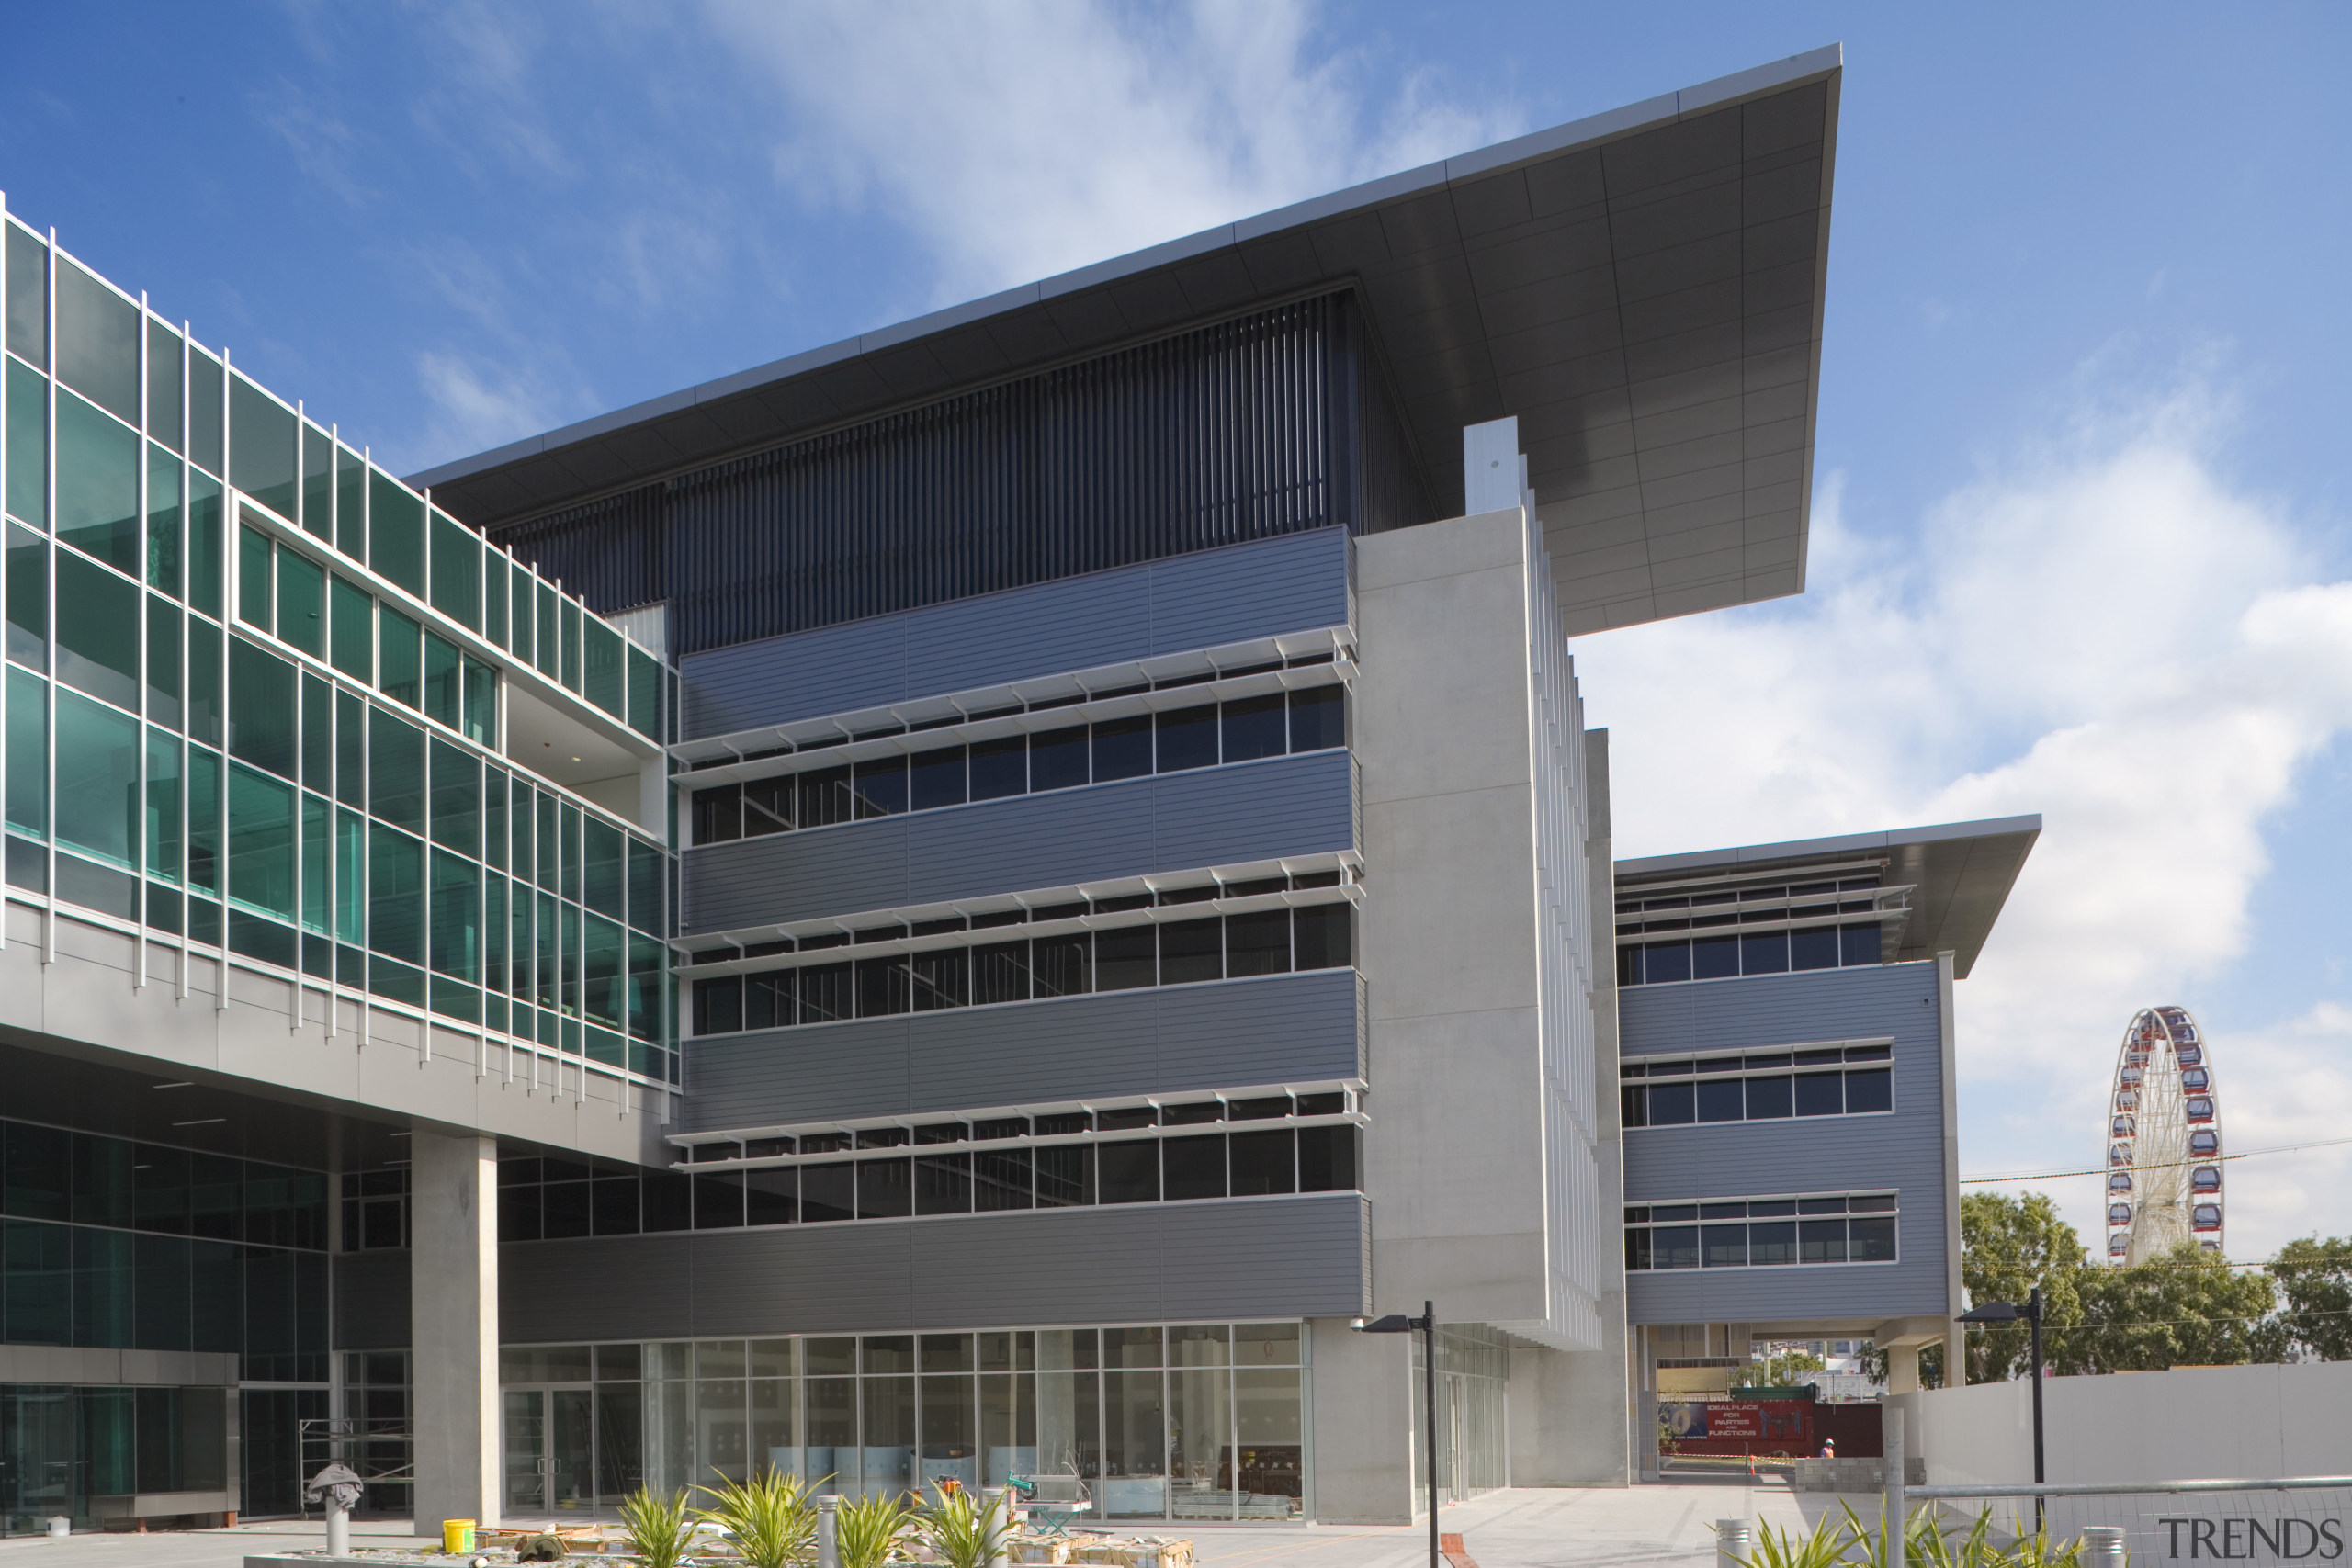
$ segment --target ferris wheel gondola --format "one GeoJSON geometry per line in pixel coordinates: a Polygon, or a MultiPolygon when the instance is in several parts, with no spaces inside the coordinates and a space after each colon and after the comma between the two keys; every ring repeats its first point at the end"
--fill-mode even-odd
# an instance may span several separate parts
{"type": "Polygon", "coordinates": [[[2186,1010],[2165,1005],[2140,1011],[2128,1026],[2118,1055],[2109,1114],[2109,1257],[2118,1263],[2140,1264],[2192,1239],[2208,1251],[2222,1249],[2223,1209],[2218,1098],[2209,1043],[2186,1010]]]}

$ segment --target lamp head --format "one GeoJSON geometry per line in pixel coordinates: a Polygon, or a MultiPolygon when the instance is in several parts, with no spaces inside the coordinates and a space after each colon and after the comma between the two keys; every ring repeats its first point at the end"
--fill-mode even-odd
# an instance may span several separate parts
{"type": "Polygon", "coordinates": [[[1419,1320],[1403,1315],[1391,1314],[1373,1320],[1359,1318],[1352,1321],[1351,1325],[1355,1331],[1372,1333],[1400,1333],[1410,1332],[1419,1325],[1419,1320]]]}
{"type": "Polygon", "coordinates": [[[1956,1321],[1966,1323],[1992,1323],[2009,1322],[2026,1318],[2030,1315],[2028,1309],[2007,1302],[1995,1302],[1985,1303],[1960,1315],[1956,1321]]]}

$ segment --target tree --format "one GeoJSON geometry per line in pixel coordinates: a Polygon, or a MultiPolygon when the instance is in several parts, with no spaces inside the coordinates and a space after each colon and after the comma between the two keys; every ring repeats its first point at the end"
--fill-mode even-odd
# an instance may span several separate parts
{"type": "Polygon", "coordinates": [[[2136,1267],[2088,1269],[2081,1273],[2081,1325],[2053,1337],[2051,1360],[2060,1371],[2071,1373],[2165,1369],[2179,1365],[2229,1365],[2285,1360],[2293,1347],[2290,1325],[2272,1315],[2276,1299],[2272,1280],[2264,1274],[2236,1272],[2219,1256],[2187,1241],[2170,1252],[2136,1267]]]}
{"type": "Polygon", "coordinates": [[[1734,1387],[1791,1387],[1802,1374],[1826,1370],[1826,1362],[1819,1357],[1806,1351],[1791,1349],[1770,1355],[1762,1360],[1750,1362],[1736,1374],[1734,1387]]]}
{"type": "Polygon", "coordinates": [[[2311,1354],[2328,1360],[2352,1359],[2352,1238],[2321,1239],[2315,1236],[2289,1242],[2267,1268],[2286,1299],[2286,1325],[2296,1342],[2311,1354]]]}
{"type": "MultiPolygon", "coordinates": [[[[1973,1304],[2002,1301],[2022,1303],[2035,1286],[2041,1288],[2045,1329],[2069,1327],[2082,1322],[2083,1305],[2076,1281],[2084,1276],[2087,1257],[2076,1231],[2059,1217],[2053,1202],[2043,1193],[2028,1192],[2018,1194],[1970,1193],[1962,1197],[1962,1279],[1973,1304]]],[[[1996,1382],[2025,1374],[2030,1361],[2030,1329],[2026,1324],[1975,1325],[1967,1329],[1964,1359],[1967,1383],[1996,1382]]]]}

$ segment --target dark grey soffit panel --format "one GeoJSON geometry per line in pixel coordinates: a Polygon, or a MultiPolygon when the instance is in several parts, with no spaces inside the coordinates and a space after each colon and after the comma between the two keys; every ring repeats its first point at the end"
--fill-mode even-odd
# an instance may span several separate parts
{"type": "Polygon", "coordinates": [[[1333,527],[1108,570],[693,655],[682,665],[685,739],[718,735],[933,695],[1347,623],[1347,534],[1333,527]]]}
{"type": "Polygon", "coordinates": [[[1442,516],[1460,511],[1459,428],[1516,414],[1571,634],[1799,592],[1803,585],[1842,51],[1833,45],[1013,289],[609,413],[412,477],[476,527],[513,522],[609,491],[1308,291],[1352,286],[1381,344],[1424,481],[1442,516]]]}
{"type": "Polygon", "coordinates": [[[501,1339],[507,1343],[559,1343],[616,1338],[772,1335],[1192,1319],[1355,1315],[1369,1309],[1363,1258],[1370,1210],[1358,1193],[1298,1198],[1126,1207],[510,1245],[501,1248],[501,1339]],[[1057,1268],[1008,1267],[1012,1258],[1055,1258],[1057,1268]]]}
{"type": "Polygon", "coordinates": [[[686,1128],[707,1130],[925,1113],[1093,1098],[1344,1079],[1360,1077],[1358,987],[1353,970],[1330,970],[1205,985],[1156,988],[775,1031],[685,1044],[686,1128]]]}
{"type": "Polygon", "coordinates": [[[1351,758],[1337,750],[740,840],[690,851],[683,857],[684,933],[707,932],[1186,869],[1354,848],[1351,758]]]}
{"type": "Polygon", "coordinates": [[[1760,872],[1883,856],[1888,884],[1914,886],[1913,912],[1903,931],[1898,961],[1928,959],[1945,950],[1955,953],[1955,977],[1967,977],[2042,828],[2039,813],[2022,816],[1618,861],[1613,870],[1621,891],[1649,882],[1683,880],[1715,874],[1760,872]]]}

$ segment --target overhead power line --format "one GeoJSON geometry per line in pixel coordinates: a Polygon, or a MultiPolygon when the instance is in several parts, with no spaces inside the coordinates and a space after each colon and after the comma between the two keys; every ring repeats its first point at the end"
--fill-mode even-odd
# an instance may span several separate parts
{"type": "Polygon", "coordinates": [[[1982,1185],[2108,1175],[2111,1169],[2153,1170],[2287,1153],[2352,1144],[2352,1138],[2340,1138],[2244,1151],[2227,1155],[2159,1164],[2091,1168],[2020,1174],[1962,1177],[1961,1185],[1982,1185]]]}

